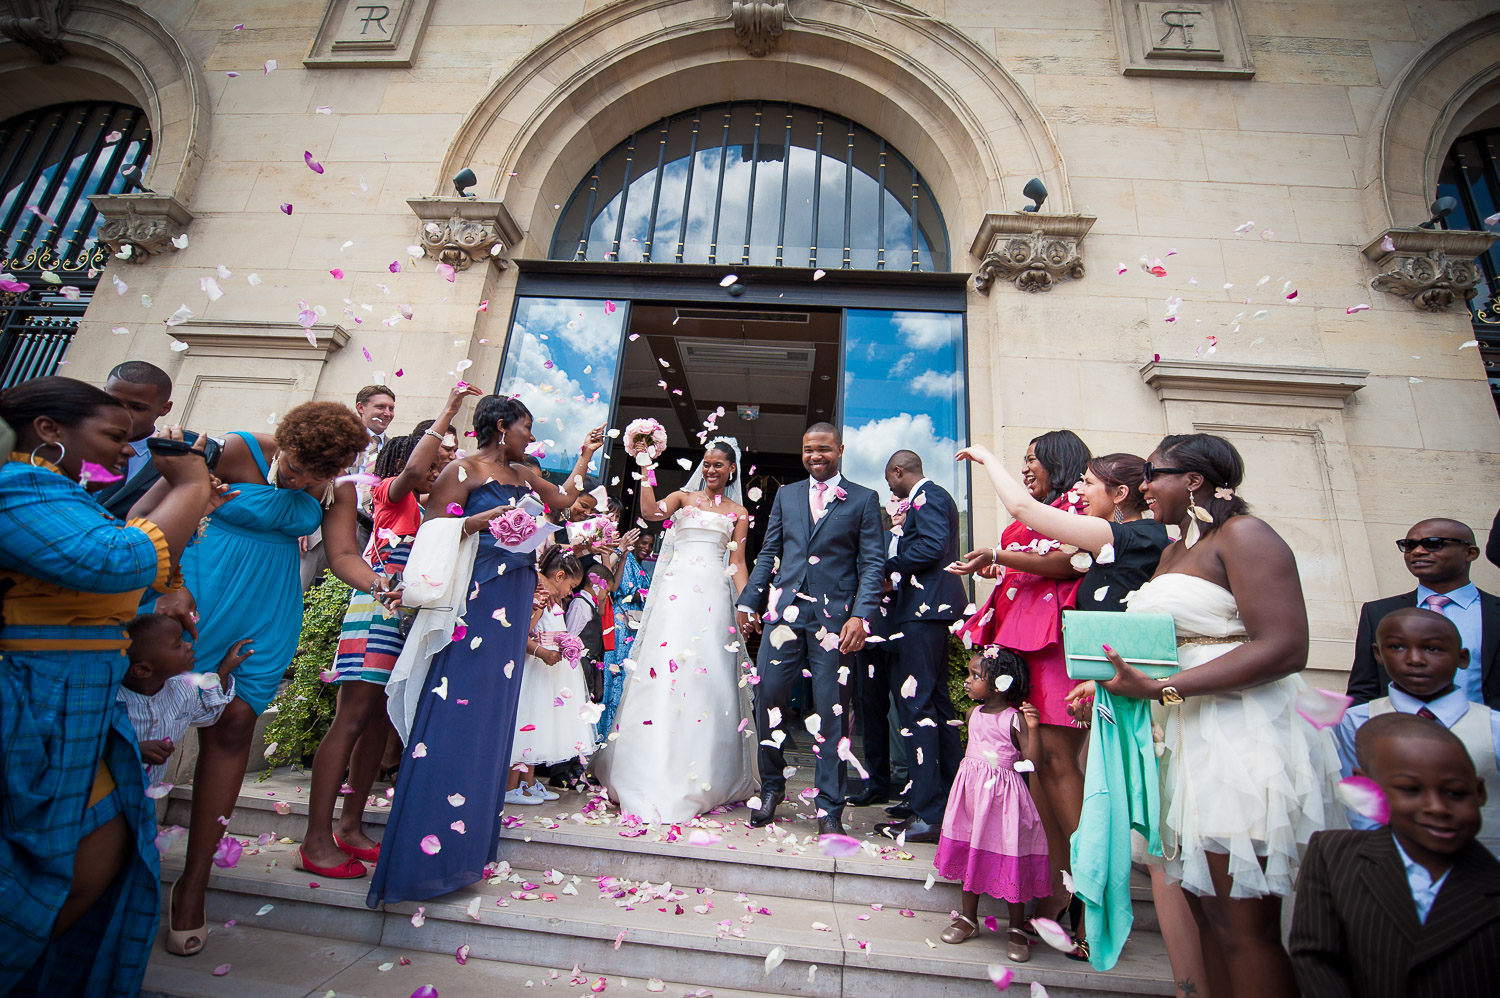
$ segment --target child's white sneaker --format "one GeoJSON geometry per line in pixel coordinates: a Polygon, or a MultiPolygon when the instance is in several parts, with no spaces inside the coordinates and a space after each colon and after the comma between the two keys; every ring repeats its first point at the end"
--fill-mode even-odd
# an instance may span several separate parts
{"type": "Polygon", "coordinates": [[[531,795],[546,801],[552,801],[560,799],[560,795],[547,788],[539,781],[523,788],[531,795]]]}
{"type": "Polygon", "coordinates": [[[505,804],[520,805],[539,805],[543,803],[542,798],[532,796],[526,793],[525,787],[520,787],[515,789],[507,791],[504,800],[505,804]]]}

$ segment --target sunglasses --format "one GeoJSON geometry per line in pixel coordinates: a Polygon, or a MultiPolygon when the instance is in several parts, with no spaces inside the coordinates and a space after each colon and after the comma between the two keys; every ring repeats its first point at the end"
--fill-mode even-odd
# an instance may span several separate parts
{"type": "Polygon", "coordinates": [[[1191,469],[1166,467],[1156,467],[1150,462],[1146,462],[1144,466],[1143,477],[1144,482],[1150,483],[1155,475],[1171,475],[1184,474],[1188,473],[1191,469]]]}
{"type": "Polygon", "coordinates": [[[1410,553],[1420,546],[1425,552],[1434,553],[1439,551],[1449,544],[1455,544],[1467,547],[1471,542],[1456,538],[1435,536],[1416,539],[1403,538],[1396,541],[1396,546],[1404,553],[1410,553]]]}

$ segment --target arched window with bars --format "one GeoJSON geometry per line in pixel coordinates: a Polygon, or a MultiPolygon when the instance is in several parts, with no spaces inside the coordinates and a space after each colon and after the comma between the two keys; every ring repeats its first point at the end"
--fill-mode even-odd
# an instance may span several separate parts
{"type": "Polygon", "coordinates": [[[88,195],[123,193],[137,185],[149,162],[152,141],[148,117],[138,108],[118,102],[94,101],[55,105],[30,111],[0,123],[0,263],[4,284],[0,284],[0,388],[57,372],[107,261],[107,251],[94,238],[101,220],[88,195]]]}
{"type": "Polygon", "coordinates": [[[811,107],[764,101],[745,101],[702,107],[671,116],[634,133],[595,163],[563,209],[549,255],[554,260],[750,265],[867,270],[948,271],[950,259],[947,231],[930,187],[910,162],[879,135],[848,119],[811,107]]]}

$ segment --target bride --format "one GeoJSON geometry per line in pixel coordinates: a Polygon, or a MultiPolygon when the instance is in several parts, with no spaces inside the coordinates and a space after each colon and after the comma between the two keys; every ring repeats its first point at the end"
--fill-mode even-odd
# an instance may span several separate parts
{"type": "Polygon", "coordinates": [[[642,517],[655,522],[672,517],[672,528],[664,542],[634,647],[613,729],[594,762],[594,772],[623,812],[660,822],[683,822],[722,804],[744,800],[758,792],[755,732],[746,676],[751,665],[735,630],[735,597],[748,581],[745,548],[749,520],[737,482],[738,447],[731,438],[711,440],[700,465],[685,487],[658,501],[646,480],[641,485],[642,517]]]}

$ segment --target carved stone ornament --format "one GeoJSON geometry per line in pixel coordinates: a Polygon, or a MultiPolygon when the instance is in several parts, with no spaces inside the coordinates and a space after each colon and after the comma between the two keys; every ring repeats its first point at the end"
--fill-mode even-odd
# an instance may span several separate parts
{"type": "Polygon", "coordinates": [[[502,201],[473,198],[430,197],[409,200],[408,204],[421,221],[418,231],[418,241],[427,257],[464,271],[474,262],[490,259],[502,270],[509,266],[510,253],[520,240],[522,233],[502,201]]]}
{"type": "Polygon", "coordinates": [[[757,58],[763,57],[773,51],[784,30],[789,8],[788,2],[769,2],[765,0],[732,0],[731,17],[735,32],[742,46],[750,56],[757,58]]]}
{"type": "Polygon", "coordinates": [[[1362,248],[1363,255],[1372,261],[1381,273],[1369,282],[1372,289],[1396,295],[1429,312],[1445,312],[1475,296],[1484,275],[1475,258],[1485,252],[1500,236],[1494,233],[1468,230],[1443,230],[1412,228],[1390,228],[1362,248]]]}
{"type": "Polygon", "coordinates": [[[178,249],[171,240],[181,235],[194,216],[187,208],[170,195],[138,194],[90,195],[89,199],[104,219],[97,233],[98,241],[108,248],[112,258],[135,264],[143,264],[153,256],[178,249]]]}
{"type": "Polygon", "coordinates": [[[1009,214],[987,213],[971,248],[971,253],[982,261],[974,274],[974,289],[986,295],[997,280],[1013,283],[1019,289],[1030,292],[1050,291],[1060,281],[1083,278],[1085,270],[1081,257],[1081,242],[1096,220],[1094,215],[1062,215],[1018,212],[1009,214]]]}
{"type": "Polygon", "coordinates": [[[45,64],[56,63],[68,55],[60,40],[61,33],[70,13],[71,0],[0,0],[0,36],[14,40],[36,52],[45,64]]]}

